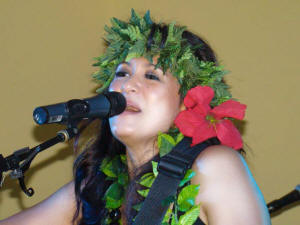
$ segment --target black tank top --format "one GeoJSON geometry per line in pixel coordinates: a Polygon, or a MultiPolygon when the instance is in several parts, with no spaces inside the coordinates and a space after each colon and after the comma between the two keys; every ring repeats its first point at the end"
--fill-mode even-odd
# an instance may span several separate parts
{"type": "Polygon", "coordinates": [[[199,217],[198,217],[195,223],[193,224],[196,225],[205,225],[199,217]]]}

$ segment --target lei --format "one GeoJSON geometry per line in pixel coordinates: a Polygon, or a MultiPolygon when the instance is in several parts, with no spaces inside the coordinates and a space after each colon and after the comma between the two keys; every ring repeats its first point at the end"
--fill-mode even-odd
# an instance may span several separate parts
{"type": "MultiPolygon", "coordinates": [[[[177,128],[170,129],[168,133],[158,133],[158,144],[160,156],[167,154],[184,136],[192,137],[192,146],[212,137],[218,137],[221,143],[237,150],[242,148],[243,143],[239,132],[234,125],[232,119],[243,120],[246,106],[234,100],[228,90],[228,86],[223,82],[223,77],[227,72],[213,62],[200,61],[194,54],[199,46],[193,47],[182,37],[185,27],[178,26],[173,22],[167,26],[168,34],[163,49],[160,45],[162,38],[161,32],[155,32],[149,49],[148,37],[153,28],[153,23],[149,11],[142,18],[132,8],[130,21],[125,22],[112,17],[112,27],[104,26],[107,33],[105,40],[107,45],[106,54],[96,58],[97,62],[93,65],[100,69],[92,75],[101,86],[96,92],[103,92],[114,78],[114,73],[118,64],[136,57],[146,57],[151,63],[154,56],[160,55],[156,66],[163,69],[164,73],[168,68],[177,79],[180,84],[180,93],[185,96],[184,103],[187,109],[179,113],[174,122],[177,128]]],[[[161,224],[184,225],[192,225],[200,214],[200,206],[194,203],[199,190],[199,185],[190,185],[190,180],[195,174],[192,170],[188,170],[180,184],[178,195],[162,200],[163,205],[173,203],[173,208],[169,208],[161,224]],[[183,213],[179,218],[178,214],[179,211],[183,213]]],[[[104,198],[108,212],[112,213],[122,205],[128,183],[128,175],[125,155],[119,155],[112,158],[104,158],[100,169],[112,183],[106,191],[104,198]]],[[[152,161],[153,172],[144,174],[138,182],[144,188],[137,193],[145,198],[157,175],[157,163],[152,161]]],[[[111,224],[116,222],[108,215],[101,223],[106,224],[111,224]]],[[[141,204],[133,206],[135,210],[139,211],[141,204]]],[[[117,223],[122,224],[120,218],[117,223]]]]}
{"type": "MultiPolygon", "coordinates": [[[[190,169],[189,169],[180,183],[180,191],[178,195],[163,200],[161,204],[167,204],[174,203],[173,209],[170,207],[167,211],[162,222],[162,225],[168,225],[171,220],[173,225],[190,225],[194,223],[199,215],[200,209],[200,205],[195,205],[195,199],[198,193],[200,185],[196,185],[188,184],[191,179],[196,173],[190,169]],[[178,211],[184,212],[185,213],[178,218],[178,211]]],[[[104,199],[106,203],[106,207],[110,214],[115,210],[121,207],[124,200],[128,178],[125,174],[120,171],[126,169],[126,165],[123,160],[126,155],[120,155],[111,159],[105,158],[105,163],[101,167],[101,171],[107,175],[107,179],[113,180],[113,182],[108,189],[105,194],[104,199]],[[117,164],[121,166],[119,175],[112,165],[117,164]]],[[[145,188],[138,190],[138,194],[146,198],[151,187],[155,179],[158,174],[157,169],[157,162],[152,161],[152,165],[153,171],[145,174],[142,176],[138,183],[145,188]]],[[[114,218],[107,217],[102,220],[103,224],[110,224],[115,223],[114,218]]],[[[137,211],[139,211],[143,202],[142,202],[132,207],[137,211]]],[[[119,224],[122,224],[121,218],[117,218],[119,224]]]]}
{"type": "MultiPolygon", "coordinates": [[[[221,143],[239,150],[242,146],[242,141],[238,131],[227,117],[239,119],[243,119],[246,106],[233,100],[229,100],[212,109],[209,105],[210,101],[213,97],[213,89],[207,86],[197,86],[189,91],[184,99],[184,103],[187,109],[179,113],[175,120],[175,124],[179,128],[180,132],[175,128],[169,131],[169,133],[158,133],[158,142],[159,152],[161,157],[170,152],[172,148],[180,142],[184,136],[188,136],[192,137],[192,146],[201,142],[209,138],[217,136],[221,143]]],[[[190,225],[194,223],[199,215],[200,211],[200,205],[195,205],[195,199],[199,190],[199,185],[188,184],[195,174],[190,168],[186,173],[179,186],[180,190],[178,195],[162,200],[162,204],[168,204],[173,203],[173,209],[169,208],[163,219],[162,225],[168,225],[171,220],[171,225],[190,225]],[[178,210],[185,214],[178,217],[178,210]]],[[[128,179],[125,155],[119,155],[112,159],[105,158],[100,169],[107,177],[107,179],[114,181],[105,193],[104,199],[106,203],[106,208],[111,212],[121,206],[124,200],[128,179]]],[[[149,173],[144,174],[138,183],[145,188],[137,191],[141,196],[146,198],[151,187],[155,179],[158,174],[157,169],[157,162],[152,162],[153,171],[149,173]]],[[[140,211],[141,203],[133,207],[136,211],[140,211]]],[[[105,218],[105,224],[110,224],[112,218],[105,218]]]]}

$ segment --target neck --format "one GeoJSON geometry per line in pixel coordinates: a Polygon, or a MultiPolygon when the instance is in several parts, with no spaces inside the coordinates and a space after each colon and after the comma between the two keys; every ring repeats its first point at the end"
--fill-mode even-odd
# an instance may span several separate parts
{"type": "Polygon", "coordinates": [[[148,143],[137,146],[138,145],[130,146],[126,146],[126,154],[128,167],[128,171],[131,179],[134,175],[134,172],[140,167],[147,162],[151,160],[154,156],[158,154],[159,151],[157,146],[156,139],[148,143]]]}

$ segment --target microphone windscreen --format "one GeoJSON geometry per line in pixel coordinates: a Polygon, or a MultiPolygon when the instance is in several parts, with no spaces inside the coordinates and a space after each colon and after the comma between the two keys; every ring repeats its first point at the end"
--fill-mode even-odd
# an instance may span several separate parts
{"type": "Polygon", "coordinates": [[[117,92],[108,92],[105,94],[108,99],[110,102],[111,106],[110,113],[109,117],[112,117],[121,113],[126,109],[126,100],[124,96],[121,93],[117,92]]]}

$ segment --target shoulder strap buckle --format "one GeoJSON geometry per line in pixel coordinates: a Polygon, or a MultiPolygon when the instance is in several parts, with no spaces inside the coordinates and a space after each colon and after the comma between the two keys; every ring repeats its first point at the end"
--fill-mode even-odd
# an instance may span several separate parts
{"type": "Polygon", "coordinates": [[[192,158],[187,155],[177,151],[173,151],[168,154],[162,157],[158,165],[158,171],[163,174],[173,178],[179,179],[181,180],[184,176],[186,172],[186,170],[190,168],[191,166],[191,159],[192,158]]]}

